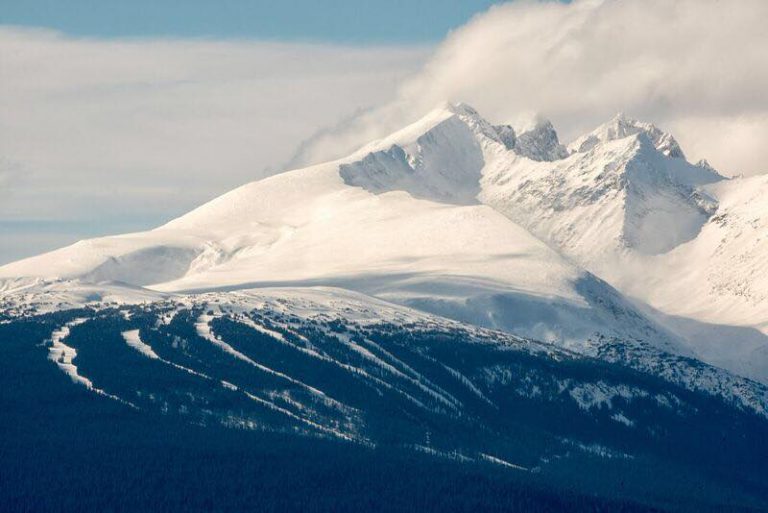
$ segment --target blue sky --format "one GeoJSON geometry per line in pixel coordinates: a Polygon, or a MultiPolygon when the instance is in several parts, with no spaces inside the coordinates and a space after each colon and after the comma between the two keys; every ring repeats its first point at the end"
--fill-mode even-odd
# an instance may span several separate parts
{"type": "Polygon", "coordinates": [[[0,24],[47,27],[75,36],[106,37],[200,37],[319,41],[362,44],[432,42],[439,42],[449,30],[464,23],[475,13],[485,10],[498,1],[488,0],[392,0],[364,3],[359,0],[214,0],[3,0],[0,10],[0,24]]]}

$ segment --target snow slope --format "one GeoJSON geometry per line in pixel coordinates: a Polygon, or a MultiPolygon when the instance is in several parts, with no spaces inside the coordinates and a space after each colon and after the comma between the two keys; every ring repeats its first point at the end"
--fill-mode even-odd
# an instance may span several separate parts
{"type": "MultiPolygon", "coordinates": [[[[49,279],[75,279],[89,281],[118,281],[163,292],[221,290],[270,285],[330,285],[347,288],[476,324],[504,329],[592,352],[594,335],[648,340],[666,349],[683,350],[675,338],[641,316],[608,285],[569,262],[507,217],[478,201],[483,170],[493,161],[509,153],[497,130],[467,106],[445,105],[414,124],[339,161],[288,172],[240,187],[153,231],[83,241],[72,246],[0,268],[0,277],[39,276],[49,279]]],[[[546,146],[551,125],[533,128],[544,134],[529,139],[525,151],[558,151],[546,146]]]]}
{"type": "Polygon", "coordinates": [[[677,247],[666,255],[649,260],[647,267],[653,282],[648,286],[637,289],[637,293],[648,297],[657,307],[670,314],[735,324],[748,324],[768,332],[768,231],[768,176],[759,176],[750,178],[739,178],[713,184],[705,189],[719,202],[717,212],[704,224],[697,238],[677,247]],[[662,286],[662,282],[674,279],[675,288],[686,291],[688,298],[684,303],[662,286]]]}
{"type": "Polygon", "coordinates": [[[0,268],[0,280],[76,280],[80,283],[120,282],[158,292],[223,291],[266,286],[335,286],[360,292],[466,322],[553,342],[593,355],[609,340],[639,341],[667,351],[688,354],[761,378],[762,333],[768,315],[765,304],[764,249],[759,182],[742,187],[740,180],[726,180],[704,163],[689,165],[675,139],[652,125],[619,116],[565,148],[550,123],[541,119],[518,135],[509,125],[493,126],[467,105],[443,105],[415,123],[340,160],[288,172],[242,186],[152,231],[89,240],[0,268]],[[718,343],[723,331],[736,327],[758,333],[729,332],[734,344],[718,343]],[[745,354],[758,360],[757,366],[744,367],[745,354]],[[738,242],[719,245],[724,237],[738,242]],[[629,301],[611,285],[633,297],[629,301]]]}
{"type": "Polygon", "coordinates": [[[759,176],[750,178],[738,178],[713,184],[705,189],[718,201],[718,210],[703,227],[697,237],[664,255],[630,259],[635,274],[641,273],[647,278],[641,281],[618,275],[611,281],[628,293],[643,299],[665,315],[659,319],[671,329],[697,343],[697,352],[702,358],[745,375],[765,381],[768,369],[768,176],[759,176]]]}
{"type": "Polygon", "coordinates": [[[570,145],[570,156],[550,161],[533,160],[521,155],[498,159],[484,169],[481,200],[495,208],[635,300],[645,312],[681,336],[701,359],[762,380],[768,379],[768,287],[766,268],[768,257],[766,209],[768,193],[765,177],[726,180],[704,161],[694,165],[687,162],[675,139],[654,126],[620,115],[570,145]]]}

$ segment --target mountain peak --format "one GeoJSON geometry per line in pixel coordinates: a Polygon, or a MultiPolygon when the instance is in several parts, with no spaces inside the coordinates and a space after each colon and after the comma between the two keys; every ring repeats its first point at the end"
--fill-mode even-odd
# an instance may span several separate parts
{"type": "Polygon", "coordinates": [[[377,194],[392,191],[406,191],[415,197],[448,203],[463,204],[474,204],[479,190],[479,183],[482,169],[485,163],[483,146],[490,141],[500,144],[498,133],[468,104],[444,102],[414,123],[381,140],[366,146],[339,165],[339,173],[346,184],[360,187],[377,194]]]}
{"type": "Polygon", "coordinates": [[[454,114],[462,116],[480,117],[479,112],[471,106],[463,102],[458,102],[454,103],[450,102],[445,102],[442,108],[454,114]]]}
{"type": "Polygon", "coordinates": [[[650,140],[655,148],[667,157],[685,159],[685,155],[674,137],[668,133],[661,130],[653,124],[637,120],[628,116],[624,112],[619,112],[609,121],[601,125],[591,132],[575,140],[569,147],[570,151],[581,153],[589,151],[598,143],[607,142],[631,136],[640,133],[645,134],[650,140]]]}
{"type": "Polygon", "coordinates": [[[493,125],[497,140],[503,144],[509,150],[534,161],[552,161],[559,160],[568,156],[568,151],[559,141],[558,135],[551,122],[547,119],[537,116],[517,132],[510,124],[493,125]]]}
{"type": "Polygon", "coordinates": [[[623,111],[618,111],[611,119],[607,124],[611,124],[615,126],[622,126],[626,127],[635,125],[639,123],[639,121],[629,116],[623,111]]]}
{"type": "Polygon", "coordinates": [[[515,151],[521,155],[536,161],[553,161],[562,159],[568,156],[568,151],[559,141],[557,133],[552,124],[549,120],[539,117],[535,121],[532,127],[518,135],[515,147],[515,151]]]}

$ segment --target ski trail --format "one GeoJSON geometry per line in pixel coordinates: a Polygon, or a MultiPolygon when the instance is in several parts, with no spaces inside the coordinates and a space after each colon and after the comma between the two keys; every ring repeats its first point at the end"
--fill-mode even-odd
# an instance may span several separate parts
{"type": "Polygon", "coordinates": [[[322,391],[290,376],[279,371],[274,370],[255,361],[226,343],[221,338],[214,334],[210,326],[210,322],[214,317],[204,314],[198,317],[195,326],[198,335],[218,347],[223,351],[244,362],[264,372],[275,376],[285,380],[308,391],[319,398],[326,405],[335,407],[341,411],[349,410],[348,406],[328,396],[322,391]]]}
{"type": "Polygon", "coordinates": [[[48,359],[54,362],[75,384],[79,384],[96,393],[127,405],[133,408],[138,409],[136,405],[115,395],[108,393],[101,389],[94,386],[91,380],[80,374],[78,368],[73,362],[77,356],[77,352],[75,348],[68,346],[64,342],[70,334],[73,327],[83,324],[89,319],[85,318],[77,318],[56,329],[51,333],[48,359]]]}
{"type": "MultiPolygon", "coordinates": [[[[348,440],[354,439],[345,434],[303,418],[286,409],[281,407],[274,403],[250,393],[225,380],[220,380],[219,384],[223,387],[231,391],[236,392],[240,391],[250,399],[259,403],[271,410],[279,412],[291,418],[311,426],[323,432],[348,440]]],[[[188,368],[171,362],[159,357],[152,349],[149,345],[142,341],[139,335],[139,329],[122,332],[122,335],[126,343],[131,347],[150,359],[154,359],[179,369],[208,380],[215,381],[211,377],[188,368]]]]}
{"type": "Polygon", "coordinates": [[[140,338],[138,329],[132,330],[122,332],[122,337],[128,345],[150,359],[160,359],[158,355],[153,350],[149,345],[144,343],[140,338]]]}
{"type": "Polygon", "coordinates": [[[53,331],[50,338],[50,342],[48,359],[54,362],[74,383],[82,385],[89,389],[93,389],[93,384],[89,379],[84,377],[79,374],[77,366],[71,362],[78,356],[76,350],[62,342],[71,334],[71,328],[82,324],[89,319],[83,318],[77,318],[67,323],[58,329],[53,331]]]}
{"type": "MultiPolygon", "coordinates": [[[[431,410],[425,404],[406,392],[395,387],[381,379],[370,374],[365,370],[359,367],[341,362],[314,350],[301,347],[290,342],[283,337],[282,339],[276,339],[286,346],[317,359],[331,364],[389,390],[401,395],[419,407],[426,410],[431,410]]],[[[255,323],[251,318],[237,318],[236,321],[242,324],[263,332],[261,329],[256,328],[255,323]]]]}
{"type": "Polygon", "coordinates": [[[509,468],[517,470],[525,471],[529,471],[529,469],[525,467],[515,464],[509,462],[504,460],[484,453],[480,453],[481,458],[489,462],[509,468]]]}
{"type": "Polygon", "coordinates": [[[331,363],[339,363],[331,358],[315,350],[299,346],[291,342],[284,337],[282,333],[277,332],[264,327],[247,317],[240,317],[233,319],[237,322],[253,329],[261,333],[272,337],[280,343],[314,358],[331,363]]]}
{"type": "Polygon", "coordinates": [[[156,354],[150,345],[141,340],[138,329],[122,332],[123,338],[128,346],[136,350],[145,356],[151,359],[155,359],[163,363],[171,366],[175,368],[204,379],[213,381],[213,379],[207,375],[165,359],[156,354]]]}

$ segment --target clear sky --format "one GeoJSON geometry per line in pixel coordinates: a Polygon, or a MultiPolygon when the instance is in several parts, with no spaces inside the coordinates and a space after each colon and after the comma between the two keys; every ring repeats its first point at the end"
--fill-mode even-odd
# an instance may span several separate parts
{"type": "Polygon", "coordinates": [[[302,40],[366,44],[391,43],[438,42],[451,29],[464,23],[474,14],[500,1],[486,0],[393,0],[370,2],[355,0],[73,0],[3,0],[0,10],[0,24],[45,27],[52,28],[70,35],[98,37],[236,37],[278,40],[302,40]]]}

